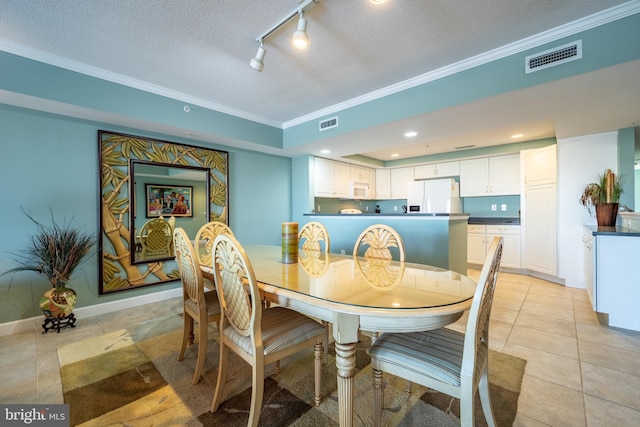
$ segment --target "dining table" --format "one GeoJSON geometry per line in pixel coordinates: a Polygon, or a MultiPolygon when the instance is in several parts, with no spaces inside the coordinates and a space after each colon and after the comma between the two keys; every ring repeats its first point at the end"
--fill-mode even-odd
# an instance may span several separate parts
{"type": "MultiPolygon", "coordinates": [[[[443,327],[457,321],[470,307],[477,283],[469,277],[456,272],[424,264],[372,259],[342,254],[299,251],[297,262],[283,263],[282,247],[274,245],[245,245],[244,249],[250,261],[259,287],[266,302],[286,307],[317,319],[331,323],[336,355],[339,426],[353,426],[354,379],[356,360],[355,355],[360,331],[381,333],[388,332],[400,333],[430,330],[443,327]]],[[[200,247],[201,268],[204,276],[213,281],[213,265],[210,254],[201,254],[204,249],[200,247]]]]}

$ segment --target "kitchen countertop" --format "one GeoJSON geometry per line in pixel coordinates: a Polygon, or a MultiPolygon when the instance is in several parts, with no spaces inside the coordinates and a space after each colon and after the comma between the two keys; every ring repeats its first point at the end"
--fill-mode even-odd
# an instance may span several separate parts
{"type": "Polygon", "coordinates": [[[520,225],[520,218],[514,217],[470,217],[468,223],[475,225],[520,225]]]}
{"type": "Polygon", "coordinates": [[[397,219],[422,219],[455,220],[468,219],[470,214],[464,213],[412,213],[412,214],[397,212],[399,213],[378,213],[364,212],[360,214],[321,213],[305,213],[304,216],[315,217],[338,217],[351,218],[374,217],[387,217],[397,219]]]}
{"type": "Polygon", "coordinates": [[[608,236],[621,236],[640,237],[640,231],[633,230],[628,228],[617,226],[609,226],[585,225],[584,227],[589,231],[595,236],[599,235],[608,236]]]}

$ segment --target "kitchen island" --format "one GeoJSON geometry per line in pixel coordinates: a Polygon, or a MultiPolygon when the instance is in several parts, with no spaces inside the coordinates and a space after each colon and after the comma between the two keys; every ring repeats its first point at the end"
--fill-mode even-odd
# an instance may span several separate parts
{"type": "Polygon", "coordinates": [[[330,248],[332,253],[343,253],[351,255],[357,238],[366,227],[375,224],[385,224],[395,229],[400,235],[404,243],[407,262],[412,262],[426,264],[454,271],[463,274],[467,274],[467,225],[470,214],[385,214],[364,213],[360,214],[304,214],[305,222],[318,221],[326,227],[330,237],[330,248]]]}

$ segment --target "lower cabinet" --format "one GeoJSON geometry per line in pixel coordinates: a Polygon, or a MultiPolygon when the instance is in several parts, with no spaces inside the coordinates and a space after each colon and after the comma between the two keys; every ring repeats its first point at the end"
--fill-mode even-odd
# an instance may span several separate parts
{"type": "Polygon", "coordinates": [[[584,245],[586,286],[594,311],[608,314],[608,326],[627,329],[640,332],[640,312],[637,305],[640,300],[640,288],[637,284],[638,254],[640,254],[640,233],[617,227],[613,230],[619,229],[627,231],[613,232],[599,231],[598,226],[592,226],[585,229],[583,236],[584,245]]]}
{"type": "Polygon", "coordinates": [[[485,261],[487,251],[494,237],[499,236],[503,237],[504,241],[501,262],[501,267],[506,267],[519,269],[521,266],[520,241],[520,225],[484,225],[470,224],[468,227],[468,251],[467,262],[470,264],[482,265],[485,261]]]}

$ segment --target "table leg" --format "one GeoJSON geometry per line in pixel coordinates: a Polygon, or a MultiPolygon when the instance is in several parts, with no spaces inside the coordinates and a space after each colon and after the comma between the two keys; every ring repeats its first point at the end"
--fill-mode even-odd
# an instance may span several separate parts
{"type": "Polygon", "coordinates": [[[335,343],[336,356],[337,376],[338,399],[339,411],[339,426],[352,426],[353,420],[353,399],[354,377],[356,343],[343,344],[335,343]]]}
{"type": "Polygon", "coordinates": [[[333,333],[335,340],[338,396],[339,416],[339,425],[342,427],[350,427],[353,425],[354,373],[356,360],[355,355],[358,338],[359,320],[358,316],[339,313],[334,313],[333,318],[333,333]]]}

